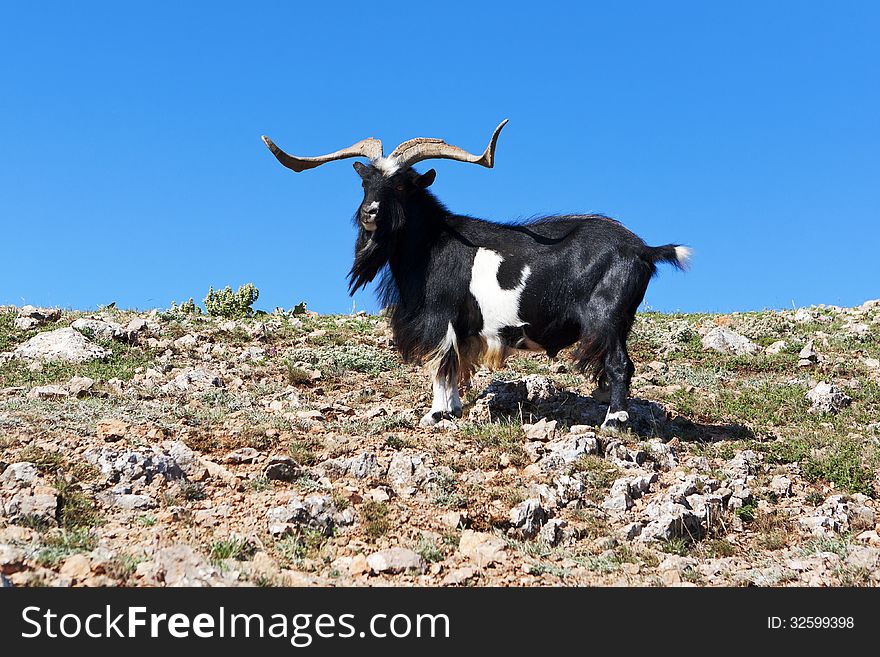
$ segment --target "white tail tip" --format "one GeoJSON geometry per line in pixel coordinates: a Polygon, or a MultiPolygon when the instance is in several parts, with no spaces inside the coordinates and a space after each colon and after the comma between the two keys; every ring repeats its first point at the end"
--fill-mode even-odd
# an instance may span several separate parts
{"type": "Polygon", "coordinates": [[[676,258],[680,267],[683,269],[687,269],[689,267],[689,263],[693,253],[691,249],[687,247],[682,246],[675,247],[676,258]]]}

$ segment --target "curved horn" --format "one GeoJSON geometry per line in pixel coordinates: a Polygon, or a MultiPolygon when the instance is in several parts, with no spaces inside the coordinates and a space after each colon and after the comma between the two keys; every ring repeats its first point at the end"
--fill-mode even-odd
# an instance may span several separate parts
{"type": "Polygon", "coordinates": [[[489,168],[494,167],[494,156],[497,140],[502,129],[508,123],[507,118],[497,126],[485,151],[480,155],[474,155],[456,146],[451,145],[439,139],[423,138],[418,138],[406,141],[395,148],[388,159],[393,159],[399,168],[403,168],[428,159],[449,159],[476,164],[489,168]]]}
{"type": "Polygon", "coordinates": [[[296,172],[301,172],[332,161],[356,157],[365,157],[374,160],[382,157],[382,144],[380,140],[372,138],[365,139],[356,143],[349,147],[326,155],[315,157],[301,157],[291,156],[279,148],[266,136],[262,136],[262,139],[280,163],[296,172]]]}

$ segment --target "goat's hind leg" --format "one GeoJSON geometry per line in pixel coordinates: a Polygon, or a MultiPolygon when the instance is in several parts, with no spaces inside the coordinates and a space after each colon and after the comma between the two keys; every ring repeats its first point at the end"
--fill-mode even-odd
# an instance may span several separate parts
{"type": "Polygon", "coordinates": [[[610,391],[609,407],[601,429],[616,432],[626,428],[629,422],[628,403],[629,386],[634,371],[634,367],[629,357],[623,339],[617,338],[606,353],[604,360],[604,372],[608,380],[610,391]]]}
{"type": "Polygon", "coordinates": [[[459,359],[457,339],[453,327],[450,323],[446,334],[435,355],[429,362],[429,370],[432,375],[433,400],[430,411],[421,418],[420,426],[432,426],[444,419],[460,418],[462,414],[462,406],[458,388],[459,370],[459,359]]]}

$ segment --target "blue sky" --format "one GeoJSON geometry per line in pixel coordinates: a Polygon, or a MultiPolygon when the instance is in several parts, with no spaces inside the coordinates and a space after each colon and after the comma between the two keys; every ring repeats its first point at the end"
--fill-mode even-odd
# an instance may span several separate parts
{"type": "MultiPolygon", "coordinates": [[[[684,242],[695,249],[694,267],[685,275],[664,267],[645,297],[649,307],[666,311],[729,311],[827,303],[851,305],[880,296],[880,211],[880,4],[871,2],[609,3],[157,2],[0,3],[0,303],[90,308],[113,301],[123,307],[167,307],[172,300],[203,297],[208,288],[254,282],[261,291],[259,308],[290,307],[302,300],[321,313],[352,310],[345,283],[355,238],[350,219],[362,192],[349,161],[295,175],[278,164],[259,140],[266,133],[287,151],[302,155],[326,153],[372,135],[391,147],[413,136],[436,136],[471,150],[481,150],[497,122],[511,118],[499,141],[495,170],[439,161],[434,191],[452,210],[501,221],[557,212],[603,212],[620,220],[651,244],[684,242]]],[[[356,309],[377,309],[371,290],[355,297],[356,309]]]]}

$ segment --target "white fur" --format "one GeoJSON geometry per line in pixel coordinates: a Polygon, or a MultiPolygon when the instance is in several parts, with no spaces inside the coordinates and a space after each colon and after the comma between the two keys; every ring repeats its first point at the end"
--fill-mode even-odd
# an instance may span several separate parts
{"type": "Polygon", "coordinates": [[[389,177],[396,173],[399,168],[399,163],[397,158],[391,158],[381,157],[371,162],[372,165],[380,171],[387,177],[389,177]]]}
{"type": "Polygon", "coordinates": [[[364,209],[368,213],[378,213],[379,207],[380,205],[378,201],[373,201],[364,209]]]}
{"type": "Polygon", "coordinates": [[[689,247],[682,246],[675,247],[676,258],[679,264],[682,268],[686,268],[689,266],[689,262],[693,252],[689,247]]]}
{"type": "Polygon", "coordinates": [[[525,324],[519,317],[519,307],[521,294],[531,273],[529,266],[523,268],[519,284],[513,289],[502,289],[498,281],[498,272],[503,259],[499,253],[485,248],[478,248],[472,268],[470,286],[470,290],[478,302],[483,320],[482,334],[490,349],[502,349],[499,331],[506,326],[521,326],[525,324]]]}
{"type": "MultiPolygon", "coordinates": [[[[420,425],[425,426],[430,426],[438,422],[433,416],[436,412],[446,413],[461,412],[461,402],[459,394],[457,381],[448,382],[439,372],[434,375],[433,386],[433,399],[431,409],[421,420],[420,425]]],[[[444,340],[437,349],[438,358],[453,349],[458,355],[458,344],[454,329],[450,321],[444,340]]]]}

